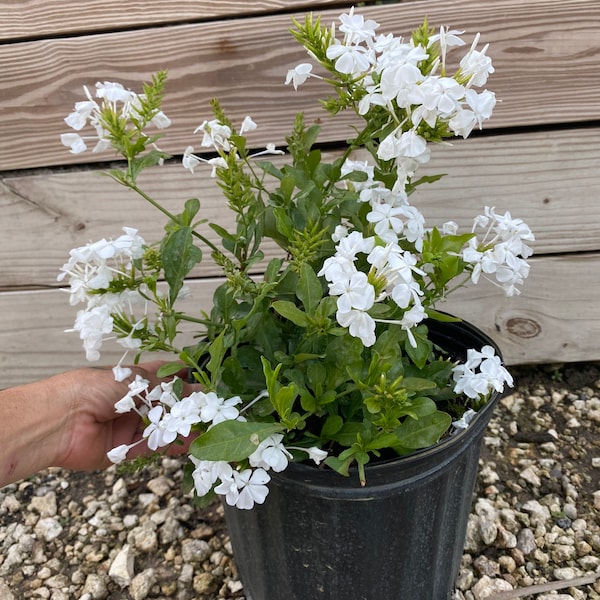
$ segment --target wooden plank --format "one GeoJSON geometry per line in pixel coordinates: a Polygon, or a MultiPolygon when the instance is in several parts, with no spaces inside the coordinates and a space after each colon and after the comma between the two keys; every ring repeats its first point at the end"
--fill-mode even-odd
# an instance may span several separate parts
{"type": "Polygon", "coordinates": [[[84,32],[111,31],[129,28],[136,28],[218,18],[296,10],[317,10],[324,7],[340,4],[347,4],[347,0],[258,0],[251,3],[235,0],[178,0],[176,7],[170,0],[146,0],[142,3],[137,0],[85,0],[85,10],[81,10],[82,6],[60,0],[5,0],[0,2],[0,13],[2,17],[2,28],[0,32],[0,41],[51,36],[80,34],[84,32]]]}
{"type": "MultiPolygon", "coordinates": [[[[600,250],[600,238],[598,234],[600,175],[600,127],[549,132],[477,137],[464,141],[459,139],[453,147],[437,146],[433,149],[431,163],[423,168],[424,173],[449,173],[442,181],[421,187],[411,200],[423,210],[430,226],[451,219],[457,221],[464,230],[469,230],[474,216],[487,204],[525,219],[536,234],[535,252],[539,254],[593,251],[600,250]]],[[[55,285],[57,270],[65,261],[70,249],[92,240],[117,236],[124,225],[138,228],[148,242],[160,239],[164,218],[140,198],[94,171],[75,170],[32,174],[0,178],[0,218],[3,234],[0,238],[0,288],[39,285],[55,285]]],[[[208,176],[209,168],[199,168],[193,176],[176,163],[146,172],[142,187],[152,196],[163,201],[172,212],[179,212],[186,197],[201,198],[203,216],[224,226],[232,225],[221,192],[208,176]]],[[[219,273],[209,263],[196,272],[204,276],[219,273]]],[[[207,237],[217,242],[216,234],[207,229],[207,237]]],[[[277,250],[272,245],[267,253],[271,257],[277,250]]]]}
{"type": "MultiPolygon", "coordinates": [[[[460,290],[439,308],[466,318],[483,329],[499,343],[508,364],[600,360],[600,313],[594,309],[598,304],[600,285],[598,278],[589,275],[600,271],[600,253],[581,255],[532,258],[531,274],[520,296],[505,299],[496,288],[486,282],[480,283],[477,288],[460,290]]],[[[0,294],[0,370],[3,387],[44,377],[66,369],[86,365],[85,358],[76,334],[63,332],[71,327],[75,317],[76,307],[69,306],[67,295],[60,290],[6,292],[0,294]]],[[[183,308],[208,309],[216,280],[196,280],[189,282],[193,295],[182,303],[183,308]]],[[[120,357],[123,350],[106,342],[101,363],[114,364],[120,357]]]]}
{"type": "MultiPolygon", "coordinates": [[[[309,120],[324,119],[323,142],[346,138],[348,119],[341,119],[334,125],[327,120],[317,101],[325,93],[325,84],[313,80],[300,93],[282,84],[285,72],[306,57],[289,36],[289,15],[255,18],[218,23],[201,23],[125,32],[0,45],[0,171],[110,159],[110,155],[71,155],[59,144],[59,136],[66,129],[62,119],[82,96],[81,86],[100,80],[119,80],[134,88],[159,68],[168,68],[171,75],[165,109],[175,123],[165,150],[178,153],[187,145],[190,133],[208,115],[208,101],[218,95],[232,118],[240,120],[249,113],[260,126],[253,139],[258,147],[268,142],[281,143],[290,128],[292,114],[304,109],[309,120]]],[[[567,123],[597,119],[600,80],[588,76],[597,70],[600,51],[600,3],[594,0],[512,0],[453,2],[423,1],[370,7],[364,12],[384,24],[384,30],[408,34],[427,14],[431,24],[459,23],[471,35],[482,32],[482,43],[490,43],[497,72],[489,84],[501,100],[489,127],[567,123]]],[[[326,23],[338,16],[338,10],[325,12],[326,23]]]]}

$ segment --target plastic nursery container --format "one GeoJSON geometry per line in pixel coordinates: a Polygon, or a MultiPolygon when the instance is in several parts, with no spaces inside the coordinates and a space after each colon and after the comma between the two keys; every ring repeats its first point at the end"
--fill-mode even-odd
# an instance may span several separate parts
{"type": "MultiPolygon", "coordinates": [[[[234,554],[247,600],[447,600],[451,595],[460,564],[483,436],[498,398],[497,393],[478,413],[467,429],[449,437],[435,446],[404,457],[366,465],[367,486],[361,488],[356,475],[346,478],[329,469],[318,469],[311,465],[291,463],[283,473],[273,473],[266,502],[247,511],[225,506],[226,521],[230,532],[234,554]]],[[[495,344],[482,332],[468,323],[429,323],[432,340],[458,358],[464,357],[467,349],[495,344]]]]}

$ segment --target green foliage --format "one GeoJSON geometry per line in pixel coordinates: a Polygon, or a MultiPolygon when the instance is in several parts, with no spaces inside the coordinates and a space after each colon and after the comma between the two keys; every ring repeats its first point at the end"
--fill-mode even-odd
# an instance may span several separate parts
{"type": "MultiPolygon", "coordinates": [[[[140,352],[169,351],[175,358],[161,367],[158,375],[167,378],[187,368],[206,390],[225,398],[241,396],[243,420],[227,420],[210,427],[204,422],[192,427],[199,434],[191,446],[191,455],[199,460],[226,461],[243,465],[261,442],[276,433],[284,434],[286,443],[305,449],[313,444],[328,451],[327,465],[346,476],[355,465],[364,484],[366,464],[383,455],[403,454],[435,444],[448,430],[452,420],[449,408],[458,401],[449,383],[453,365],[430,340],[427,324],[405,327],[406,304],[390,301],[390,281],[404,277],[401,265],[381,274],[358,250],[351,260],[367,277],[379,301],[367,310],[375,323],[375,341],[368,345],[339,324],[340,294],[332,296],[323,272],[325,261],[334,255],[340,227],[357,230],[379,250],[388,244],[367,216],[371,208],[360,195],[370,175],[358,169],[345,172],[346,162],[359,147],[368,153],[373,167],[372,183],[384,197],[399,185],[408,196],[420,185],[437,181],[440,174],[413,179],[413,169],[400,172],[399,162],[379,152],[382,141],[409,122],[411,108],[371,104],[365,115],[359,106],[367,91],[362,77],[338,72],[326,52],[335,39],[335,31],[310,14],[302,21],[294,21],[293,35],[320,65],[334,93],[322,103],[332,115],[348,109],[362,118],[341,156],[329,159],[318,141],[321,128],[298,113],[288,138],[286,162],[253,159],[251,142],[216,100],[210,102],[214,120],[203,131],[209,136],[212,126],[228,129],[228,135],[213,147],[216,182],[235,221],[234,226],[200,220],[201,202],[190,197],[175,215],[137,185],[141,172],[162,163],[168,156],[155,146],[162,134],[148,135],[146,129],[162,108],[167,72],[159,71],[145,87],[138,108],[127,116],[107,104],[100,121],[113,148],[127,161],[127,169],[108,171],[114,180],[139,194],[167,218],[164,235],[101,293],[119,294],[137,288],[148,303],[155,305],[159,316],[153,326],[145,315],[140,321],[125,313],[114,316],[115,333],[135,341],[140,352]],[[181,312],[179,304],[187,277],[209,254],[225,281],[215,290],[210,314],[181,312]],[[195,340],[182,348],[178,337],[184,326],[195,326],[195,340]],[[277,257],[264,262],[277,246],[277,257]],[[168,292],[161,291],[160,281],[166,282],[168,292]]],[[[461,257],[461,251],[474,234],[448,235],[433,227],[420,243],[402,236],[402,250],[416,261],[405,267],[418,287],[419,301],[432,319],[448,319],[434,308],[453,285],[461,286],[473,269],[461,257]]],[[[428,44],[433,31],[426,21],[413,34],[413,43],[428,50],[419,67],[426,75],[439,65],[440,44],[428,44]]],[[[424,117],[414,129],[424,140],[437,142],[453,135],[444,120],[432,124],[424,117]]],[[[377,85],[382,74],[372,70],[370,84],[377,85]]]]}

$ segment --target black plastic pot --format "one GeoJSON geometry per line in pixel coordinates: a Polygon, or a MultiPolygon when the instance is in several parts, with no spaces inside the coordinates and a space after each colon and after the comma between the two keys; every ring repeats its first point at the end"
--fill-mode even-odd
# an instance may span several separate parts
{"type": "MultiPolygon", "coordinates": [[[[498,398],[497,394],[478,414],[467,429],[430,448],[405,457],[367,465],[367,486],[361,488],[355,475],[347,479],[332,471],[302,464],[292,464],[282,473],[273,473],[266,503],[249,511],[224,506],[234,553],[247,600],[446,600],[451,594],[460,564],[483,435],[498,398]]],[[[436,323],[429,323],[432,340],[460,358],[469,349],[494,343],[479,330],[466,323],[436,323]]]]}

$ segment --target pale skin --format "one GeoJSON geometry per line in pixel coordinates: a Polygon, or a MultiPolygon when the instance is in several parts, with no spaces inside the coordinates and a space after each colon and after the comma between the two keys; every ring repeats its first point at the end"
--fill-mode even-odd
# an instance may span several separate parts
{"type": "MultiPolygon", "coordinates": [[[[129,383],[137,373],[149,380],[151,389],[161,381],[155,374],[161,361],[153,361],[132,367],[133,375],[122,382],[115,382],[111,368],[85,368],[69,371],[44,380],[0,391],[0,487],[30,476],[47,467],[58,467],[71,470],[91,470],[104,469],[111,464],[106,455],[111,449],[122,444],[131,444],[141,439],[144,425],[136,412],[117,414],[113,405],[127,393],[129,383]]],[[[130,450],[127,459],[150,453],[143,442],[130,450]]],[[[172,446],[171,453],[180,453],[187,450],[188,443],[172,446]]],[[[198,387],[189,385],[187,393],[198,387]]]]}

